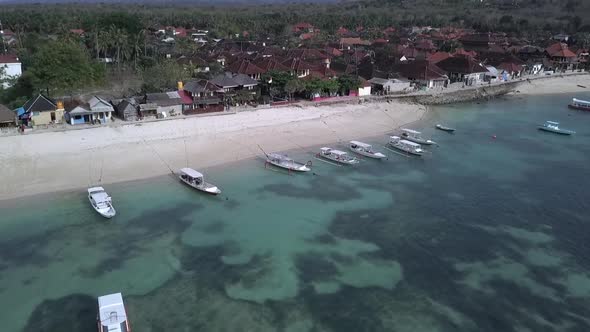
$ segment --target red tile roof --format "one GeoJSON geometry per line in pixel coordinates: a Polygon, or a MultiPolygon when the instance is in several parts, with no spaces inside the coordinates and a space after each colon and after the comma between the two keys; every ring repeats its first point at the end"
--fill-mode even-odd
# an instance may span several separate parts
{"type": "Polygon", "coordinates": [[[340,44],[344,46],[344,45],[348,46],[361,45],[367,45],[371,44],[369,42],[357,37],[353,37],[355,38],[341,38],[340,40],[340,44]]]}
{"type": "Polygon", "coordinates": [[[519,72],[523,70],[523,66],[522,65],[518,65],[514,63],[508,62],[502,62],[497,68],[503,69],[504,70],[510,73],[517,72],[519,72]]]}
{"type": "Polygon", "coordinates": [[[559,43],[559,42],[549,46],[546,50],[546,52],[552,57],[559,57],[572,58],[577,56],[573,53],[573,52],[569,50],[567,44],[559,43]]]}
{"type": "Polygon", "coordinates": [[[434,64],[441,61],[453,56],[450,53],[446,52],[436,52],[431,54],[427,57],[427,59],[430,63],[434,64]]]}
{"type": "Polygon", "coordinates": [[[373,45],[386,44],[388,43],[388,40],[382,38],[378,38],[373,41],[373,45]]]}
{"type": "Polygon", "coordinates": [[[348,33],[349,32],[346,28],[342,27],[340,27],[336,32],[337,35],[343,35],[348,33]]]}
{"type": "Polygon", "coordinates": [[[298,58],[290,58],[292,59],[288,59],[282,63],[284,65],[288,67],[292,70],[302,70],[300,71],[306,70],[310,70],[313,66],[310,64],[298,58]]]}
{"type": "Polygon", "coordinates": [[[228,70],[232,73],[236,73],[248,75],[252,75],[261,74],[265,72],[265,70],[259,67],[247,60],[240,60],[231,64],[228,68],[228,70]]]}
{"type": "Polygon", "coordinates": [[[266,71],[266,72],[271,71],[287,72],[291,70],[290,68],[284,65],[275,59],[271,58],[267,58],[263,59],[262,60],[255,63],[258,67],[266,71]]]}
{"type": "Polygon", "coordinates": [[[460,56],[466,56],[475,57],[477,56],[477,52],[473,51],[465,51],[464,49],[460,48],[456,50],[453,55],[455,56],[459,55],[460,56]]]}
{"type": "Polygon", "coordinates": [[[0,55],[0,63],[4,64],[11,63],[21,63],[16,55],[0,55]]]}
{"type": "Polygon", "coordinates": [[[81,35],[82,35],[86,32],[82,29],[70,29],[70,32],[74,34],[81,35]]]}

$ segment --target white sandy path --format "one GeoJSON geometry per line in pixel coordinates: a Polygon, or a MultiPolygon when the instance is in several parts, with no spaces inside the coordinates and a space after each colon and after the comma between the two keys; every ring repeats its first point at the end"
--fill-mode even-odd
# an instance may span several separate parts
{"type": "Polygon", "coordinates": [[[425,106],[397,103],[372,103],[360,105],[340,105],[302,108],[293,107],[242,112],[237,114],[205,117],[196,117],[121,126],[106,127],[5,137],[0,138],[0,200],[41,193],[82,188],[91,184],[96,184],[102,175],[102,184],[147,178],[169,173],[168,165],[175,170],[185,166],[187,156],[190,167],[200,169],[261,155],[258,144],[268,151],[280,151],[357,138],[384,134],[399,126],[418,120],[425,112],[425,106]],[[158,154],[165,162],[160,161],[158,154]]]}

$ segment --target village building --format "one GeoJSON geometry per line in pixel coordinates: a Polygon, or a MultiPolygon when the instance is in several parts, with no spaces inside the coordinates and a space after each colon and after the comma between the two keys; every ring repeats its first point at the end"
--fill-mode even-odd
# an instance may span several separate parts
{"type": "Polygon", "coordinates": [[[261,74],[265,73],[265,70],[257,66],[249,60],[242,59],[231,64],[226,70],[234,74],[242,74],[246,75],[251,78],[256,80],[260,79],[261,74]]]}
{"type": "Polygon", "coordinates": [[[116,103],[116,112],[117,116],[125,121],[134,121],[138,120],[139,116],[138,109],[138,104],[136,100],[132,98],[124,99],[116,103]]]}
{"type": "Polygon", "coordinates": [[[367,81],[372,84],[372,89],[373,93],[378,94],[386,94],[384,95],[407,92],[411,90],[411,83],[407,80],[383,78],[374,77],[367,81]]]}
{"type": "Polygon", "coordinates": [[[193,114],[215,112],[220,112],[224,110],[223,100],[220,98],[221,88],[210,81],[203,80],[188,81],[185,86],[179,86],[184,93],[189,97],[192,102],[192,106],[189,108],[184,110],[184,114],[193,114]]]}
{"type": "Polygon", "coordinates": [[[413,83],[417,88],[434,89],[442,89],[448,85],[449,79],[445,71],[436,65],[432,64],[425,60],[420,60],[409,62],[396,64],[392,70],[397,76],[413,83]]]}
{"type": "Polygon", "coordinates": [[[5,131],[6,129],[15,128],[17,124],[17,117],[15,112],[9,109],[4,105],[0,104],[0,131],[5,131]]]}
{"type": "Polygon", "coordinates": [[[61,102],[57,104],[49,98],[41,94],[39,94],[26,102],[23,106],[23,111],[21,117],[25,122],[30,123],[34,126],[46,125],[59,123],[63,122],[65,110],[61,102]]]}
{"type": "Polygon", "coordinates": [[[480,62],[475,60],[473,57],[465,56],[455,56],[439,62],[435,64],[447,73],[449,78],[452,83],[461,82],[468,86],[480,84],[485,81],[485,75],[488,71],[480,62]]]}
{"type": "Polygon", "coordinates": [[[553,70],[572,70],[577,63],[577,57],[575,53],[571,51],[565,43],[558,42],[546,48],[545,52],[548,57],[553,68],[553,70]]]}
{"type": "Polygon", "coordinates": [[[17,56],[13,55],[0,55],[0,82],[2,82],[3,87],[6,88],[10,87],[12,82],[11,81],[16,79],[22,75],[22,64],[17,56]]]}

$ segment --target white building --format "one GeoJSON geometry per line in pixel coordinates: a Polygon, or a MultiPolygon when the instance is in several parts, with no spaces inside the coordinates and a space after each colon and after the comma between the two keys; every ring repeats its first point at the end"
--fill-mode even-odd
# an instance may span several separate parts
{"type": "Polygon", "coordinates": [[[0,72],[1,74],[0,79],[2,82],[4,88],[10,87],[10,82],[7,82],[7,80],[16,79],[22,75],[22,65],[19,59],[14,55],[0,55],[0,68],[1,68],[0,72]]]}

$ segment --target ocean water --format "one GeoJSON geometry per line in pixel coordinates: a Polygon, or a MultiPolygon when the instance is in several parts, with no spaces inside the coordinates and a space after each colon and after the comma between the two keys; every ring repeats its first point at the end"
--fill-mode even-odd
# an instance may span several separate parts
{"type": "Polygon", "coordinates": [[[390,157],[383,161],[364,160],[356,167],[336,167],[313,159],[312,148],[289,152],[297,160],[314,162],[314,173],[290,175],[265,169],[261,160],[250,160],[206,171],[207,179],[223,189],[221,197],[211,197],[192,191],[170,176],[144,181],[105,186],[113,198],[119,214],[112,220],[101,219],[89,206],[83,191],[42,195],[0,203],[0,331],[92,331],[96,329],[96,296],[122,291],[133,331],[507,331],[589,331],[590,323],[590,113],[568,110],[565,106],[572,96],[516,97],[434,108],[425,120],[413,126],[438,142],[423,159],[402,157],[382,148],[388,137],[375,137],[368,140],[390,157]],[[571,138],[537,131],[537,124],[553,119],[578,132],[571,138]],[[437,122],[459,129],[453,135],[433,129],[437,122]]]}

